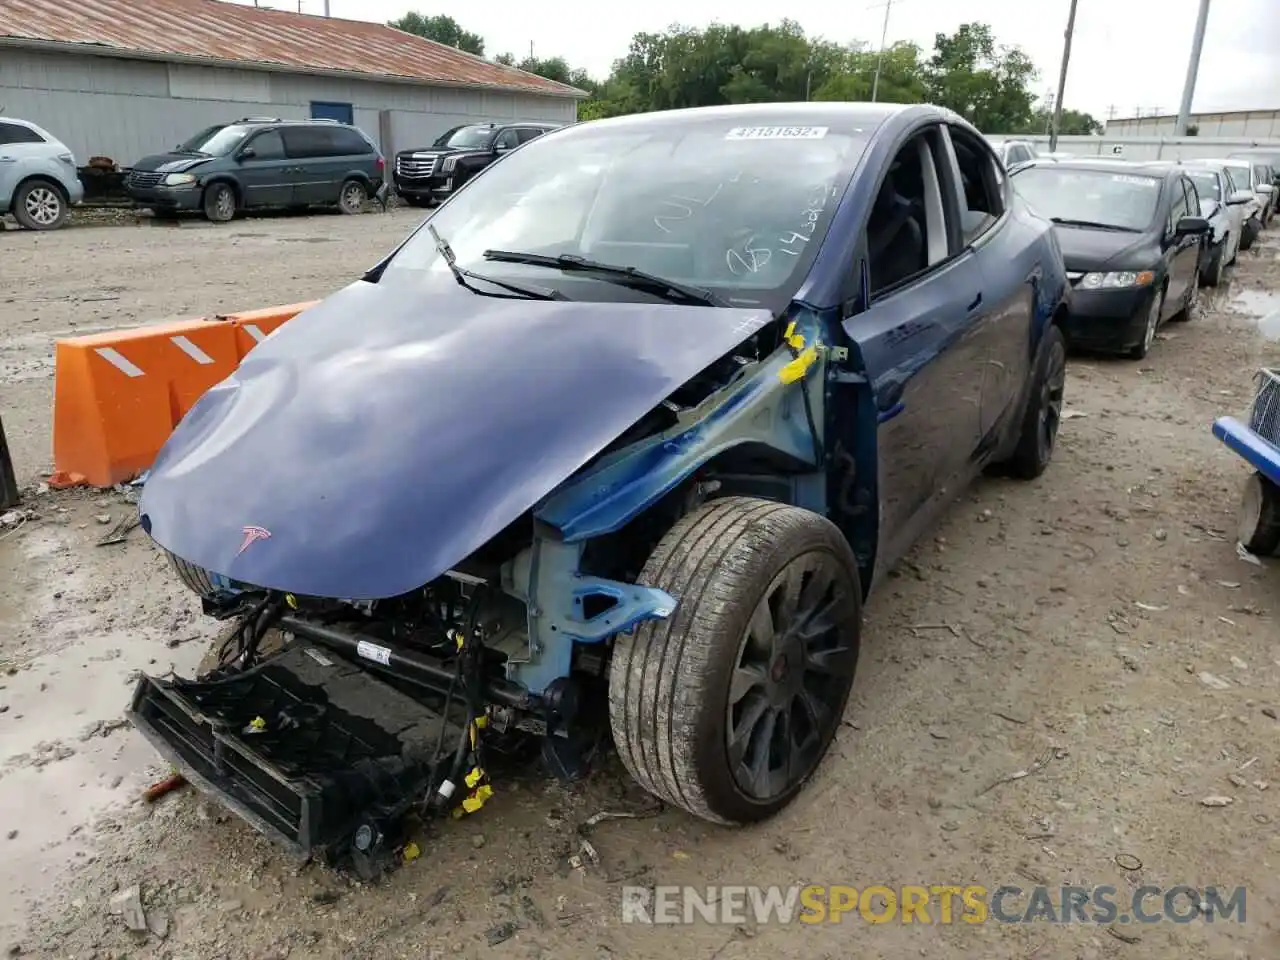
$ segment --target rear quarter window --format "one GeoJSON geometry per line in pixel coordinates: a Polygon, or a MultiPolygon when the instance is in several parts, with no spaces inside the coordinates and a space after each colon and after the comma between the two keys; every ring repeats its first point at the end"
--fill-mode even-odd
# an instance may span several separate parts
{"type": "Polygon", "coordinates": [[[25,125],[10,123],[0,123],[0,144],[46,143],[42,136],[35,131],[25,125]]]}
{"type": "Polygon", "coordinates": [[[353,155],[368,154],[373,152],[373,147],[360,133],[350,127],[340,127],[331,130],[334,152],[344,155],[353,155]]]}

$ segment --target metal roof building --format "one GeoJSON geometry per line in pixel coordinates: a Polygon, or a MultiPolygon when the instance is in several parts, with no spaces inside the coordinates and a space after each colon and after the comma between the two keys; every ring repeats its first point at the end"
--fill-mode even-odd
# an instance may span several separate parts
{"type": "Polygon", "coordinates": [[[0,114],[32,120],[68,144],[81,162],[91,155],[106,155],[127,166],[144,155],[165,150],[206,126],[250,115],[294,119],[320,117],[354,122],[387,152],[430,143],[441,131],[461,123],[489,120],[573,121],[582,91],[375,23],[321,17],[206,0],[86,0],[0,0],[0,114]]]}

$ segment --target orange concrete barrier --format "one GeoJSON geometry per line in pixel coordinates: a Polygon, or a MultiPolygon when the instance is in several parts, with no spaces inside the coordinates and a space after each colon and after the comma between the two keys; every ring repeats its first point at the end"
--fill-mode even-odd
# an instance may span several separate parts
{"type": "Polygon", "coordinates": [[[230,375],[251,349],[311,303],[303,303],[213,318],[161,324],[58,341],[55,346],[55,382],[53,448],[55,472],[49,483],[56,487],[79,485],[108,486],[128,480],[147,470],[176,425],[205,391],[230,375]]]}
{"type": "Polygon", "coordinates": [[[238,348],[242,359],[251,349],[285,323],[304,310],[314,305],[318,301],[310,301],[231,314],[219,315],[214,319],[230,323],[235,328],[238,348]]]}

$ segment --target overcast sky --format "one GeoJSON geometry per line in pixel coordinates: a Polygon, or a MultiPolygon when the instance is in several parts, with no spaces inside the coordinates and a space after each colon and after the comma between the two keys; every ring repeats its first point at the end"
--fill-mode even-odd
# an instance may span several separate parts
{"type": "MultiPolygon", "coordinates": [[[[779,21],[784,15],[799,22],[808,33],[841,42],[858,39],[878,45],[885,9],[874,0],[737,0],[733,4],[698,0],[649,0],[605,3],[561,0],[487,0],[477,3],[441,4],[400,0],[330,0],[331,16],[386,21],[409,11],[452,14],[465,28],[483,35],[488,56],[508,51],[520,56],[532,49],[540,57],[559,55],[602,79],[637,31],[660,31],[675,23],[700,27],[716,21],[747,26],[779,21]]],[[[1105,119],[1113,106],[1117,116],[1131,116],[1136,108],[1175,113],[1180,100],[1199,0],[1079,0],[1065,104],[1105,119]]],[[[1280,0],[1212,0],[1193,110],[1280,109],[1280,0]]],[[[1020,45],[1041,69],[1036,90],[1046,94],[1056,87],[1069,0],[893,0],[887,40],[912,40],[929,49],[935,32],[950,32],[963,21],[990,23],[1001,42],[1020,45]]],[[[299,0],[260,0],[261,5],[295,10],[299,0]]],[[[301,0],[303,12],[322,14],[324,0],[301,0]]]]}

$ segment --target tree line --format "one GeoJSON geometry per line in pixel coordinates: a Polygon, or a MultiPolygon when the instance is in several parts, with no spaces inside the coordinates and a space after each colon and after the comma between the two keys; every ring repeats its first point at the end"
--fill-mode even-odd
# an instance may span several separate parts
{"type": "MultiPolygon", "coordinates": [[[[1046,106],[1038,102],[1032,87],[1039,75],[1033,63],[1020,47],[999,43],[989,24],[964,23],[953,34],[937,33],[930,51],[903,41],[881,52],[860,41],[843,44],[807,35],[798,23],[785,19],[780,24],[749,27],[715,24],[702,29],[674,26],[665,31],[636,33],[625,55],[615,61],[608,77],[599,81],[560,57],[542,58],[498,54],[490,59],[584,90],[590,97],[579,105],[578,119],[586,120],[646,111],[739,103],[779,101],[867,101],[906,103],[929,102],[955,110],[986,134],[1047,134],[1051,120],[1046,106]]],[[[465,29],[452,16],[409,13],[389,25],[482,57],[486,55],[483,37],[465,29]]],[[[1059,132],[1064,135],[1101,134],[1103,125],[1087,113],[1064,109],[1059,132]]]]}

